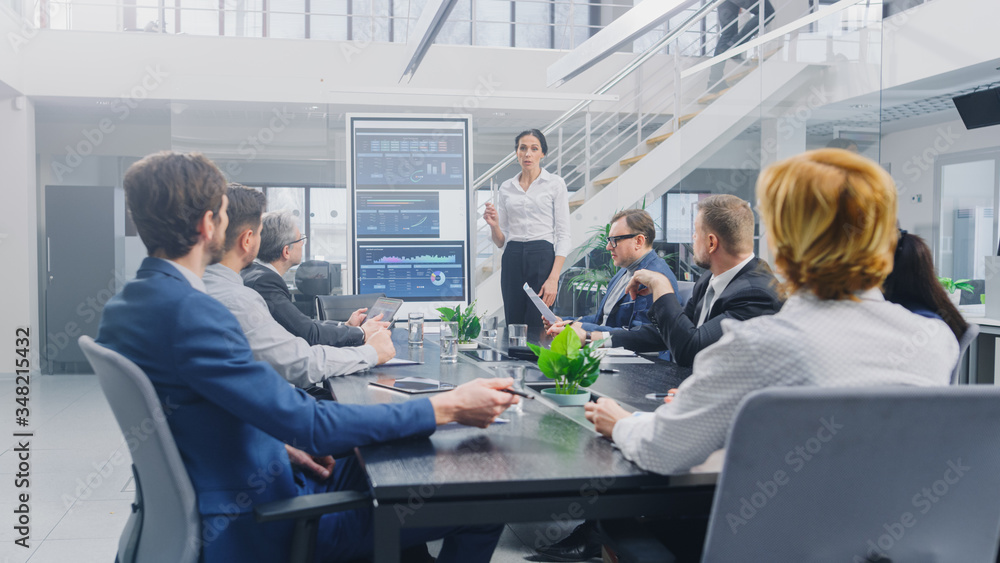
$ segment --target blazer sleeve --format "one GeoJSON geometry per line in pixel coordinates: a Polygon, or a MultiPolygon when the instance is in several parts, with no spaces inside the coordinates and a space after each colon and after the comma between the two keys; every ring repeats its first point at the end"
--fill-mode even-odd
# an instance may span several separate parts
{"type": "Polygon", "coordinates": [[[360,328],[312,319],[301,312],[292,302],[281,288],[276,285],[275,281],[263,276],[251,286],[264,298],[272,316],[279,324],[291,333],[304,339],[311,345],[323,345],[339,347],[361,346],[364,342],[364,333],[360,328]]]}
{"type": "Polygon", "coordinates": [[[657,328],[650,324],[645,324],[631,330],[623,329],[613,329],[609,331],[611,335],[611,343],[613,347],[623,347],[627,349],[638,353],[653,352],[657,352],[665,350],[667,346],[657,328]]]}
{"type": "Polygon", "coordinates": [[[775,294],[767,289],[750,286],[725,299],[723,312],[707,321],[699,327],[693,322],[697,299],[692,299],[683,311],[674,294],[661,296],[653,305],[653,314],[662,337],[677,364],[686,367],[692,366],[696,355],[703,349],[716,342],[723,336],[721,324],[724,319],[744,320],[775,312],[775,294]]]}
{"type": "Polygon", "coordinates": [[[180,303],[170,352],[179,377],[198,394],[236,417],[285,443],[296,444],[303,450],[320,455],[345,453],[354,447],[417,435],[429,435],[436,429],[433,408],[429,400],[420,399],[394,404],[372,405],[351,405],[330,401],[317,401],[303,391],[292,387],[266,363],[254,361],[252,352],[235,318],[216,300],[195,297],[185,299],[180,303]]]}

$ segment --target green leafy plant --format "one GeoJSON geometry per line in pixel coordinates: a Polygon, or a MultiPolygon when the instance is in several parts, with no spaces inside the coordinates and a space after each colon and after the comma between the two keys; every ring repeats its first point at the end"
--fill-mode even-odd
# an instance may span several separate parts
{"type": "Polygon", "coordinates": [[[970,279],[954,280],[954,282],[951,278],[945,277],[938,277],[939,281],[948,293],[954,293],[954,291],[959,290],[965,291],[970,293],[974,293],[974,287],[969,283],[970,279]]]}
{"type": "Polygon", "coordinates": [[[463,314],[460,304],[454,308],[444,307],[437,308],[443,322],[454,322],[458,323],[458,341],[461,343],[468,343],[473,341],[480,335],[481,329],[481,324],[480,317],[476,315],[475,307],[476,303],[474,300],[467,308],[463,314]]]}
{"type": "Polygon", "coordinates": [[[599,377],[600,362],[603,355],[598,352],[603,340],[583,346],[577,333],[573,330],[567,329],[554,338],[548,349],[529,343],[528,345],[538,358],[537,367],[546,377],[555,380],[556,393],[570,395],[578,393],[580,387],[590,387],[599,377]]]}

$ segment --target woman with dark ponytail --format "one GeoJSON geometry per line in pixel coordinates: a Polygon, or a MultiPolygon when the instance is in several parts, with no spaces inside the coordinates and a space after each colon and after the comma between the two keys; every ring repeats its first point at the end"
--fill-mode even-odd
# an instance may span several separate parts
{"type": "Polygon", "coordinates": [[[939,282],[934,268],[931,250],[920,236],[912,235],[901,229],[895,252],[893,269],[883,284],[883,292],[887,300],[901,305],[912,312],[925,317],[943,320],[949,327],[959,342],[968,325],[939,282]]]}

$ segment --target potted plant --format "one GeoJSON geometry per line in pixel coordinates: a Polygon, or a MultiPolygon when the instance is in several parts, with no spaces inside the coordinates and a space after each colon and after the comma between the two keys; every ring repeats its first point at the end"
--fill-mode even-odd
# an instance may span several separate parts
{"type": "Polygon", "coordinates": [[[590,398],[590,391],[583,389],[594,383],[599,376],[600,362],[604,354],[599,348],[603,340],[582,347],[580,339],[574,330],[564,330],[552,340],[549,350],[530,343],[528,345],[538,357],[537,367],[547,377],[555,381],[555,387],[541,390],[544,395],[561,406],[584,405],[590,398]]]}
{"type": "Polygon", "coordinates": [[[974,287],[970,284],[968,279],[956,280],[946,277],[938,277],[938,279],[948,294],[952,302],[956,307],[959,305],[961,297],[961,291],[966,291],[970,293],[974,293],[974,287]]]}
{"type": "Polygon", "coordinates": [[[481,329],[481,325],[480,318],[476,315],[475,308],[475,301],[466,308],[464,314],[459,304],[455,308],[443,307],[437,308],[443,322],[454,322],[458,323],[458,348],[461,350],[474,350],[478,348],[478,343],[474,340],[480,335],[481,329]]]}

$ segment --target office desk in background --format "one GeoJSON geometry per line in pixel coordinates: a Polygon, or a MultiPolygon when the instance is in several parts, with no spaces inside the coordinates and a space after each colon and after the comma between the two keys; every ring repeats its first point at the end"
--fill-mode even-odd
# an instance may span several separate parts
{"type": "Polygon", "coordinates": [[[985,318],[985,305],[964,305],[959,308],[967,322],[977,324],[981,330],[979,336],[970,344],[968,358],[963,365],[959,379],[960,383],[983,384],[996,384],[996,342],[1000,334],[1000,320],[985,318]]]}
{"type": "MultiPolygon", "coordinates": [[[[666,477],[649,473],[629,462],[583,418],[583,407],[557,407],[536,393],[537,399],[522,401],[524,413],[507,412],[501,417],[510,422],[493,424],[487,430],[446,424],[427,439],[404,440],[358,448],[357,454],[367,474],[374,498],[375,562],[398,562],[400,528],[552,521],[562,536],[567,530],[559,523],[581,519],[679,515],[709,512],[717,474],[711,473],[666,477]]],[[[392,331],[399,357],[424,361],[423,365],[375,368],[368,373],[330,379],[327,386],[340,402],[366,404],[408,401],[412,396],[368,385],[369,381],[382,377],[423,376],[458,384],[480,377],[492,377],[494,363],[478,362],[461,354],[457,364],[440,364],[437,339],[426,338],[423,348],[407,348],[405,328],[392,331]]],[[[690,371],[660,360],[650,364],[616,364],[619,374],[602,374],[591,390],[616,399],[630,409],[650,411],[662,403],[646,399],[645,394],[675,387],[690,371]]],[[[500,348],[505,350],[506,335],[501,330],[500,348]]]]}

